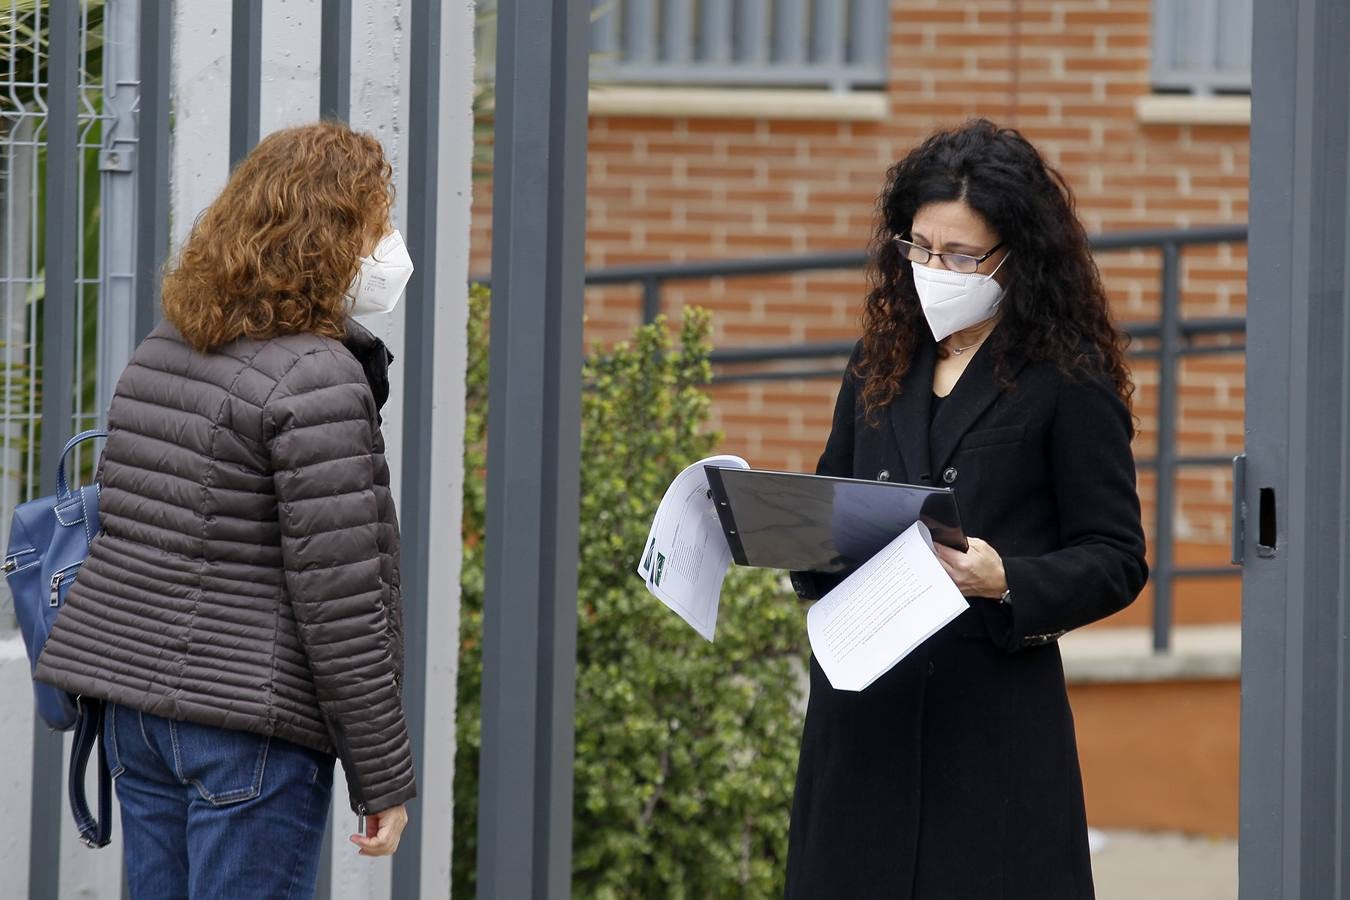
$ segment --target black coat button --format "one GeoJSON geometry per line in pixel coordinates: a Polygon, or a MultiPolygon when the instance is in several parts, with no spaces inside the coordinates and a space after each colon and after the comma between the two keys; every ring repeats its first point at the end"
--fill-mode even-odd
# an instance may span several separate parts
{"type": "Polygon", "coordinates": [[[943,473],[942,477],[944,482],[948,484],[954,483],[958,477],[958,470],[954,467],[948,467],[943,473]]]}
{"type": "Polygon", "coordinates": [[[882,469],[878,474],[876,480],[883,482],[889,481],[890,475],[888,470],[882,469]]]}

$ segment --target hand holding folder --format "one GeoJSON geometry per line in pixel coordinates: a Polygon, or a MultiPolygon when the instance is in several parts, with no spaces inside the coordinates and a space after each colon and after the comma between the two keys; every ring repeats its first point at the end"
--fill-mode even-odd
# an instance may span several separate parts
{"type": "Polygon", "coordinates": [[[650,591],[710,642],[714,637],[722,584],[731,562],[751,566],[850,574],[808,613],[808,633],[817,658],[836,689],[862,690],[967,606],[931,549],[934,540],[966,550],[954,493],[949,489],[753,470],[740,457],[716,455],[687,467],[668,488],[655,517],[637,569],[650,591]]]}

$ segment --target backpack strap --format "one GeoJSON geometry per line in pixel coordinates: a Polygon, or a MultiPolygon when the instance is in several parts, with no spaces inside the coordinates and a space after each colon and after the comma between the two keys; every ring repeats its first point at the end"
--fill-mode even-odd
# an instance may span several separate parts
{"type": "Polygon", "coordinates": [[[68,777],[68,793],[71,809],[81,840],[86,846],[96,849],[106,846],[111,841],[111,822],[112,804],[111,775],[101,737],[104,714],[104,702],[82,697],[77,700],[79,710],[71,753],[68,777]],[[98,743],[98,819],[94,818],[89,809],[85,787],[85,773],[96,743],[98,743]]]}

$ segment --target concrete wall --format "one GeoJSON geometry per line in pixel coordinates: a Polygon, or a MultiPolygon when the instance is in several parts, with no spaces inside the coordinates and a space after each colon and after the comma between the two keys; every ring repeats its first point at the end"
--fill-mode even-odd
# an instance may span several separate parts
{"type": "MultiPolygon", "coordinates": [[[[473,3],[468,0],[444,7],[441,43],[441,124],[436,298],[438,355],[433,373],[417,373],[434,380],[434,453],[438,462],[430,490],[434,512],[428,621],[427,750],[418,761],[419,793],[413,813],[424,817],[421,894],[432,898],[449,896],[460,551],[458,539],[461,502],[467,263],[470,197],[473,3]]],[[[223,3],[176,3],[173,58],[172,254],[181,244],[197,215],[213,200],[228,176],[230,5],[223,3]]],[[[351,115],[353,126],[378,136],[394,168],[399,201],[394,211],[395,227],[403,227],[404,197],[428,186],[408,184],[406,165],[409,3],[357,0],[353,3],[351,115]]],[[[282,0],[264,5],[261,134],[318,118],[319,0],[282,0]]],[[[0,801],[13,823],[27,823],[32,801],[30,784],[33,708],[26,658],[20,639],[9,632],[0,638],[0,676],[10,688],[0,694],[0,714],[7,726],[0,734],[0,801]]],[[[390,897],[390,861],[360,858],[347,839],[355,824],[340,771],[335,775],[333,896],[365,900],[390,897]]],[[[98,853],[77,845],[72,827],[63,831],[61,897],[120,898],[120,841],[98,853]]],[[[21,824],[0,838],[0,897],[27,894],[28,840],[21,824]]],[[[384,428],[396,497],[401,488],[403,370],[395,363],[384,428]]],[[[401,311],[365,323],[384,338],[398,359],[403,357],[404,321],[401,311]]]]}

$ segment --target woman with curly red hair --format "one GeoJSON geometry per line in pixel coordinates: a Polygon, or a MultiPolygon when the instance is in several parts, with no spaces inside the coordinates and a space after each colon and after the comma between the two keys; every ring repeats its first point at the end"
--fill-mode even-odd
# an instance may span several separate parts
{"type": "MultiPolygon", "coordinates": [[[[940,546],[939,558],[971,607],[862,693],[836,692],[814,660],[791,822],[787,895],[792,898],[1079,900],[1093,896],[1083,795],[1058,640],[1066,631],[1110,615],[1133,601],[1148,578],[1132,451],[1131,380],[1124,358],[1124,338],[1111,322],[1106,297],[1067,184],[1020,134],[982,120],[931,137],[889,170],[872,256],[873,282],[863,313],[864,334],[849,363],[818,473],[955,487],[970,548],[963,553],[940,546]]],[[[808,597],[830,586],[821,577],[798,574],[793,579],[808,597]]]]}
{"type": "Polygon", "coordinates": [[[403,643],[398,564],[399,535],[378,413],[388,394],[389,351],[349,315],[391,309],[413,268],[399,234],[390,230],[391,170],[376,139],[329,121],[270,134],[238,165],[221,194],[196,223],[162,289],[166,318],[138,348],[116,388],[100,470],[102,526],[40,661],[37,677],[86,698],[104,701],[104,740],[121,807],[128,880],[136,898],[306,896],[313,892],[337,756],[342,760],[353,808],[369,825],[351,839],[369,856],[394,852],[416,788],[401,695],[403,643]]]}

